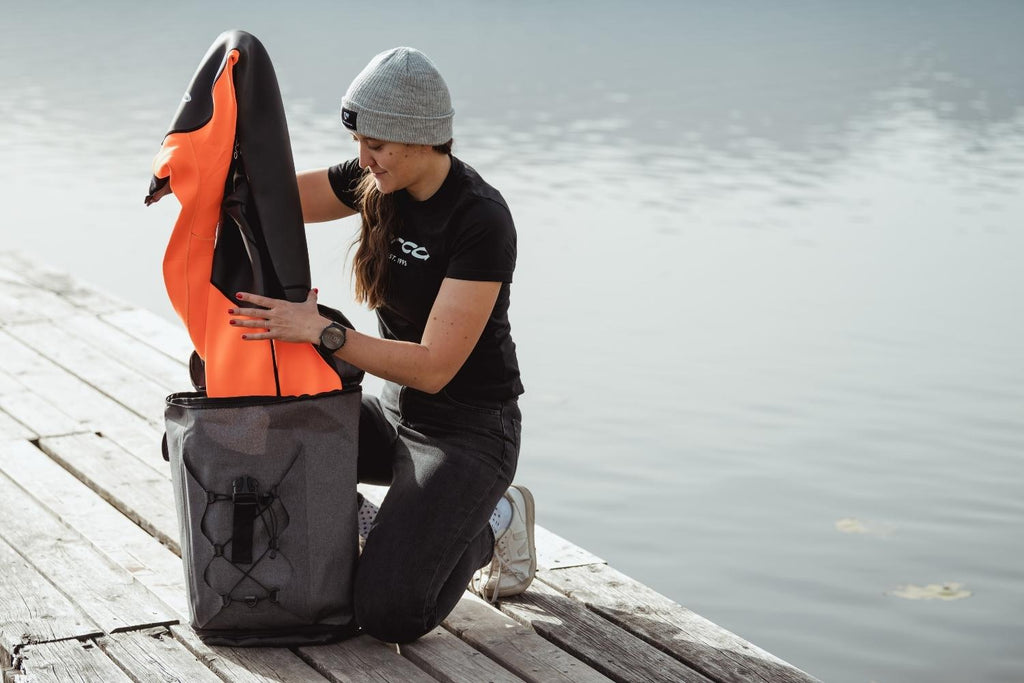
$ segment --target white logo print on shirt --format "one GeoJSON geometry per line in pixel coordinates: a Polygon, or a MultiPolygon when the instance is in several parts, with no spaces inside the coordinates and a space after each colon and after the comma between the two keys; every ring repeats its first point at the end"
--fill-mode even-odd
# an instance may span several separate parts
{"type": "MultiPolygon", "coordinates": [[[[400,237],[396,237],[394,241],[400,243],[400,248],[403,253],[410,255],[417,259],[425,261],[430,258],[430,254],[426,248],[415,243],[404,239],[400,237]]],[[[407,265],[407,261],[392,254],[390,256],[391,260],[400,263],[400,265],[407,265]]]]}

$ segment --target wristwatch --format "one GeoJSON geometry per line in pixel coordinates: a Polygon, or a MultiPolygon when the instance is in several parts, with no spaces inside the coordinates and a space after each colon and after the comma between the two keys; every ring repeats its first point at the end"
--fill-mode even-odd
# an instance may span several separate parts
{"type": "Polygon", "coordinates": [[[336,322],[332,322],[323,329],[320,335],[319,345],[332,353],[341,348],[346,342],[346,333],[347,331],[345,327],[336,322]]]}

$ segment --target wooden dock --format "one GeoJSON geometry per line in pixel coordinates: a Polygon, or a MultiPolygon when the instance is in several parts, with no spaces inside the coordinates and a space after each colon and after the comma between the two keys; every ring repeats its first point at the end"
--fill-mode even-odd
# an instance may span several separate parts
{"type": "Polygon", "coordinates": [[[332,645],[289,649],[237,649],[206,646],[187,627],[187,607],[169,470],[160,453],[164,396],[190,387],[185,363],[192,348],[182,328],[12,252],[0,252],[0,657],[5,683],[47,681],[340,681],[409,682],[564,681],[806,682],[816,679],[606,565],[605,561],[538,527],[539,573],[528,592],[494,607],[468,593],[442,626],[414,643],[399,647],[362,636],[332,645]]]}

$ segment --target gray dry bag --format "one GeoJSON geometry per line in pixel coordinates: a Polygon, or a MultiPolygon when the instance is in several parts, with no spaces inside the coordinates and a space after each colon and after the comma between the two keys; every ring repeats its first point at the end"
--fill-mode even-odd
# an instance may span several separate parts
{"type": "Polygon", "coordinates": [[[347,389],[312,396],[208,398],[202,393],[176,393],[166,401],[166,454],[170,461],[192,628],[208,644],[240,646],[290,646],[334,641],[356,633],[352,602],[352,580],[358,554],[356,472],[361,389],[357,382],[347,389]]]}

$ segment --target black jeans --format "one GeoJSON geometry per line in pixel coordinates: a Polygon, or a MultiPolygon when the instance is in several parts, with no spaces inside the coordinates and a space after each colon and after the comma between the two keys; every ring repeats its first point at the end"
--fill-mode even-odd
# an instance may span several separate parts
{"type": "Polygon", "coordinates": [[[387,382],[379,397],[364,397],[361,411],[358,474],[360,482],[390,485],[360,557],[355,579],[355,617],[366,633],[386,642],[407,643],[433,630],[454,608],[476,570],[491,561],[494,539],[487,520],[514,477],[519,453],[521,418],[517,400],[470,405],[453,400],[445,391],[432,395],[387,382]]]}

